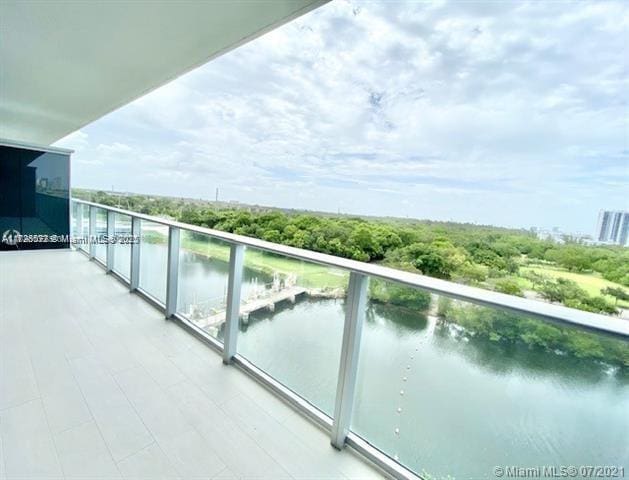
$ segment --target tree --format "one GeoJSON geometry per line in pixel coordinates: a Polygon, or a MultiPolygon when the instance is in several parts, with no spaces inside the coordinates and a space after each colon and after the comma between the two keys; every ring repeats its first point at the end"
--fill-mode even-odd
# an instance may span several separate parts
{"type": "Polygon", "coordinates": [[[607,287],[601,290],[602,295],[607,295],[615,297],[615,303],[617,306],[618,300],[626,301],[629,301],[629,292],[628,292],[621,288],[611,287],[607,287]]]}
{"type": "Polygon", "coordinates": [[[559,278],[555,280],[547,278],[538,285],[536,289],[543,297],[552,302],[560,302],[564,303],[567,300],[578,300],[587,297],[587,293],[577,285],[574,281],[562,278],[559,278]]]}
{"type": "Polygon", "coordinates": [[[483,282],[487,279],[488,273],[488,269],[486,266],[480,265],[470,261],[471,262],[467,262],[458,268],[456,274],[457,279],[460,279],[467,283],[483,282]]]}
{"type": "Polygon", "coordinates": [[[609,260],[600,260],[594,264],[594,268],[607,280],[618,283],[627,287],[629,287],[629,258],[625,256],[617,256],[619,257],[609,260]]]}
{"type": "Polygon", "coordinates": [[[431,300],[430,294],[422,290],[417,289],[386,281],[373,278],[370,282],[369,287],[369,296],[370,300],[380,303],[387,303],[416,310],[423,311],[429,308],[431,300]]]}
{"type": "Polygon", "coordinates": [[[433,249],[432,250],[428,250],[417,257],[414,262],[414,266],[424,274],[429,276],[447,279],[451,277],[452,270],[448,264],[447,259],[439,252],[433,249]]]}
{"type": "Polygon", "coordinates": [[[350,236],[349,241],[365,253],[368,257],[368,259],[381,259],[384,255],[384,250],[373,233],[371,228],[367,225],[363,224],[356,227],[350,236]]]}
{"type": "Polygon", "coordinates": [[[482,241],[483,242],[477,241],[467,246],[468,253],[469,251],[472,256],[473,260],[477,263],[485,265],[497,271],[508,271],[510,267],[509,256],[502,256],[494,250],[494,249],[488,242],[482,241]]]}
{"type": "Polygon", "coordinates": [[[591,269],[593,264],[593,257],[587,247],[570,245],[562,247],[559,246],[547,251],[545,255],[545,259],[554,262],[563,267],[571,271],[582,271],[591,269]]]}
{"type": "Polygon", "coordinates": [[[274,229],[270,230],[267,230],[263,232],[262,238],[267,241],[277,243],[281,241],[281,235],[279,231],[274,229]]]}
{"type": "Polygon", "coordinates": [[[523,292],[518,283],[515,279],[508,278],[504,278],[496,281],[495,286],[496,291],[507,294],[512,295],[519,296],[523,296],[523,292]]]}
{"type": "Polygon", "coordinates": [[[554,279],[546,278],[536,285],[535,289],[546,299],[552,302],[560,302],[569,307],[573,308],[597,313],[616,314],[617,310],[615,306],[606,301],[602,296],[590,296],[573,281],[562,278],[554,279]]]}
{"type": "Polygon", "coordinates": [[[580,298],[568,298],[563,302],[566,306],[577,309],[596,313],[611,314],[615,314],[618,312],[615,306],[606,301],[603,297],[599,296],[592,297],[587,296],[580,298]]]}

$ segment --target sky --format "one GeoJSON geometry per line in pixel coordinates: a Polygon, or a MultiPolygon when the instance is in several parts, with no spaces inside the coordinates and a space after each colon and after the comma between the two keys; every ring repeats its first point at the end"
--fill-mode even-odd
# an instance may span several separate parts
{"type": "Polygon", "coordinates": [[[274,206],[368,215],[459,221],[515,227],[558,227],[568,232],[593,232],[599,209],[629,209],[629,4],[623,2],[501,1],[368,2],[336,0],[183,76],[62,139],[56,144],[74,149],[72,186],[98,189],[213,199],[219,187],[219,199],[274,206]]]}

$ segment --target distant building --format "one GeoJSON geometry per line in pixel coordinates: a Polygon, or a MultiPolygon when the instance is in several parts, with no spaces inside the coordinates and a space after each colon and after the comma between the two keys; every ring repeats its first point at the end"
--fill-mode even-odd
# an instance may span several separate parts
{"type": "Polygon", "coordinates": [[[555,243],[561,244],[565,243],[564,235],[557,227],[553,227],[552,231],[547,229],[541,228],[536,228],[535,233],[538,239],[542,240],[551,241],[555,243]]]}
{"type": "Polygon", "coordinates": [[[539,240],[551,241],[558,244],[573,243],[588,245],[592,244],[593,242],[591,235],[579,232],[564,232],[556,226],[549,230],[544,228],[532,227],[531,230],[539,240]]]}
{"type": "Polygon", "coordinates": [[[600,243],[613,244],[618,245],[629,246],[629,212],[625,211],[610,211],[602,210],[599,214],[598,222],[595,236],[595,240],[600,243]]]}

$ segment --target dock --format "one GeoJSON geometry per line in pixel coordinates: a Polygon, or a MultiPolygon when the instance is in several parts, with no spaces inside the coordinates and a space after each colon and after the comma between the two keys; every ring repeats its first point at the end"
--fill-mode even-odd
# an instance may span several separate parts
{"type": "MultiPolygon", "coordinates": [[[[295,285],[276,291],[269,290],[269,294],[261,297],[250,299],[241,304],[240,311],[240,317],[246,319],[253,313],[261,310],[274,311],[277,304],[286,301],[294,303],[299,296],[305,294],[309,290],[300,286],[295,285]]],[[[201,329],[219,328],[225,320],[226,312],[224,308],[209,316],[202,318],[195,319],[194,321],[201,329]]]]}

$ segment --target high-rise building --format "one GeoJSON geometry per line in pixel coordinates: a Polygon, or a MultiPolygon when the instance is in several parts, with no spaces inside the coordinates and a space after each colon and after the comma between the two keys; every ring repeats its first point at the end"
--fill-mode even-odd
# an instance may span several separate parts
{"type": "Polygon", "coordinates": [[[595,238],[598,242],[605,243],[629,246],[629,212],[625,211],[610,211],[600,210],[595,238]]]}
{"type": "Polygon", "coordinates": [[[626,211],[623,216],[620,228],[619,237],[619,245],[629,246],[629,215],[626,211]]]}

